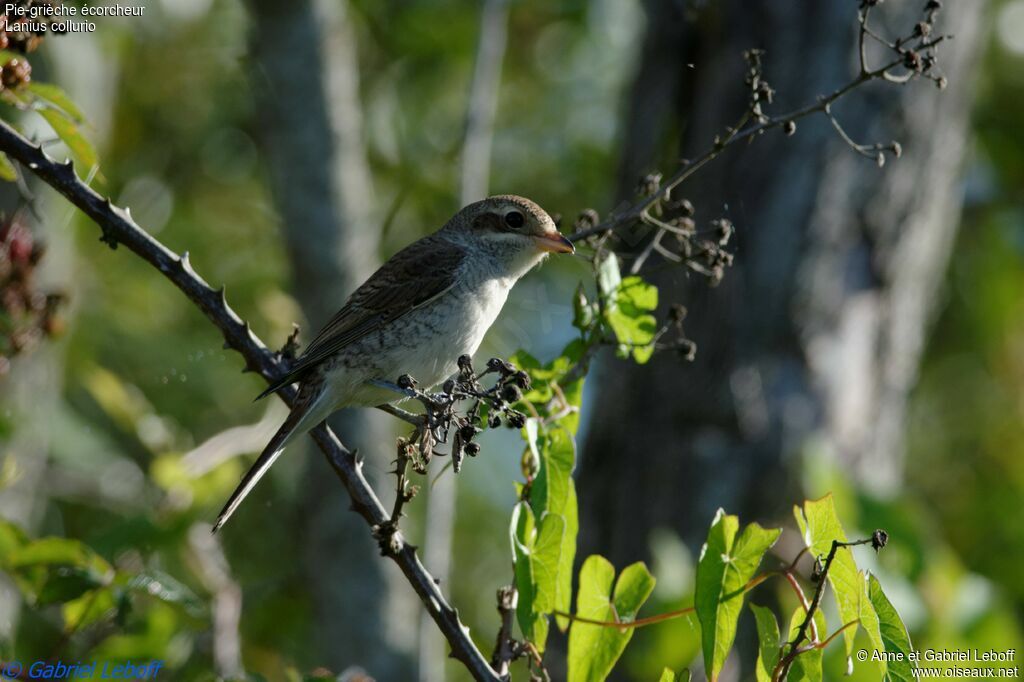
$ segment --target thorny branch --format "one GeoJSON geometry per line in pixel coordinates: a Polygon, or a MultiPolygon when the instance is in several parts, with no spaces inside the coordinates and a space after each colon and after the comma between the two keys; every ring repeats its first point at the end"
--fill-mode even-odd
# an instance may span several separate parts
{"type": "MultiPolygon", "coordinates": [[[[102,231],[101,240],[112,248],[123,245],[161,272],[198,307],[224,336],[225,346],[240,353],[245,361],[247,370],[257,372],[270,382],[287,372],[288,358],[269,350],[227,303],[224,288],[214,289],[194,271],[186,253],[179,256],[146,232],[133,221],[128,210],[117,207],[88,186],[76,175],[71,162],[61,164],[54,161],[37,145],[33,144],[4,122],[0,121],[0,150],[18,162],[65,197],[96,223],[102,231]]],[[[461,662],[477,680],[501,680],[475,645],[468,631],[416,555],[416,550],[396,531],[391,537],[386,555],[398,565],[451,646],[452,656],[461,662]]],[[[392,521],[363,474],[361,461],[353,451],[348,450],[326,424],[321,424],[311,434],[350,495],[353,509],[375,530],[392,521]]],[[[277,392],[289,405],[294,398],[295,390],[290,387],[277,392]]]]}

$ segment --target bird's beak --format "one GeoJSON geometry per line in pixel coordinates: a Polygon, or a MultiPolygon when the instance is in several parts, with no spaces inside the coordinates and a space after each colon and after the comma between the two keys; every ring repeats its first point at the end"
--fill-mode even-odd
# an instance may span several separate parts
{"type": "Polygon", "coordinates": [[[533,237],[537,243],[540,249],[547,252],[564,253],[574,253],[575,249],[571,241],[563,235],[557,232],[555,232],[533,237]]]}

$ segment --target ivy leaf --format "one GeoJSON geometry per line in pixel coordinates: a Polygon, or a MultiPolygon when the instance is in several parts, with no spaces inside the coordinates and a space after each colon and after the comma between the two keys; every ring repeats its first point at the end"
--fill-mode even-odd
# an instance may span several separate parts
{"type": "MultiPolygon", "coordinates": [[[[557,583],[563,539],[565,532],[565,520],[560,514],[546,513],[542,518],[531,556],[532,573],[535,596],[533,608],[536,615],[546,615],[558,607],[557,583]]],[[[539,643],[538,650],[543,652],[543,643],[539,643]]]]}
{"type": "Polygon", "coordinates": [[[516,613],[520,629],[524,637],[542,649],[548,632],[546,617],[537,615],[534,603],[537,599],[536,582],[534,578],[534,566],[531,558],[536,542],[537,530],[533,512],[527,503],[519,501],[514,508],[510,525],[510,535],[512,550],[515,585],[519,596],[516,613]]]}
{"type": "Polygon", "coordinates": [[[739,521],[737,516],[728,515],[720,508],[713,521],[699,559],[696,576],[695,610],[701,625],[701,636],[705,667],[708,679],[713,681],[717,679],[734,641],[746,585],[753,577],[765,553],[778,539],[782,529],[765,529],[755,523],[746,526],[738,536],[739,521]]]}
{"type": "Polygon", "coordinates": [[[781,644],[779,627],[775,616],[770,609],[751,603],[750,608],[754,614],[756,622],[759,646],[759,651],[755,670],[757,682],[771,682],[773,672],[780,659],[781,644]]]}
{"type": "MultiPolygon", "coordinates": [[[[876,647],[883,649],[878,617],[868,595],[866,575],[858,571],[850,548],[841,547],[837,551],[829,571],[828,578],[834,592],[842,624],[859,621],[859,627],[863,627],[876,647]]],[[[803,509],[794,506],[794,512],[806,545],[814,556],[824,559],[831,549],[832,541],[847,542],[847,538],[835,510],[834,501],[830,493],[818,500],[805,501],[803,509]]],[[[858,626],[850,626],[843,633],[847,658],[852,654],[858,626]]],[[[886,665],[883,660],[882,671],[885,675],[886,665]]]]}
{"type": "Polygon", "coordinates": [[[86,172],[90,171],[96,166],[98,159],[95,149],[92,144],[81,131],[78,125],[67,117],[61,112],[52,108],[44,108],[37,111],[44,118],[53,130],[77,159],[86,172]]]}
{"type": "Polygon", "coordinates": [[[881,585],[874,575],[868,575],[868,591],[871,602],[879,620],[881,637],[884,644],[884,650],[887,654],[902,653],[902,660],[889,660],[887,666],[887,679],[896,682],[914,682],[917,678],[914,671],[917,667],[914,661],[910,660],[909,655],[913,650],[909,634],[904,623],[896,610],[883,592],[881,585]]]}
{"type": "Polygon", "coordinates": [[[653,342],[657,331],[657,319],[650,313],[657,308],[658,292],[656,287],[637,276],[630,276],[621,280],[605,310],[606,320],[620,345],[619,354],[625,357],[631,354],[635,361],[642,364],[649,360],[654,350],[653,342]]]}
{"type": "MultiPolygon", "coordinates": [[[[576,552],[576,541],[578,533],[578,514],[577,501],[574,481],[570,478],[566,503],[563,516],[565,523],[565,531],[562,542],[556,587],[556,609],[563,612],[569,612],[571,608],[573,572],[576,552]]],[[[563,633],[569,626],[569,620],[564,616],[556,616],[556,624],[563,633]]]]}
{"type": "MultiPolygon", "coordinates": [[[[655,580],[641,561],[624,568],[616,582],[614,568],[608,560],[598,555],[591,555],[584,563],[580,571],[576,613],[578,617],[607,622],[631,622],[654,588],[655,580]]],[[[616,628],[574,621],[570,629],[568,663],[568,682],[599,682],[607,678],[633,634],[633,628],[616,628]]]]}
{"type": "MultiPolygon", "coordinates": [[[[569,612],[571,605],[572,575],[578,529],[578,518],[575,486],[572,476],[576,454],[574,440],[567,430],[555,427],[540,433],[537,421],[532,419],[527,422],[526,432],[529,444],[540,464],[539,470],[531,490],[529,500],[534,517],[543,519],[542,527],[550,516],[555,515],[561,522],[561,531],[557,536],[559,540],[557,547],[546,547],[544,571],[550,566],[552,582],[550,586],[552,601],[541,601],[532,608],[537,613],[549,613],[554,610],[569,612]]],[[[563,631],[569,624],[565,616],[558,616],[557,623],[563,631]]],[[[535,564],[533,579],[538,586],[542,584],[535,564]]],[[[540,555],[540,538],[535,552],[540,555]]],[[[545,534],[541,527],[540,536],[545,534]]]]}

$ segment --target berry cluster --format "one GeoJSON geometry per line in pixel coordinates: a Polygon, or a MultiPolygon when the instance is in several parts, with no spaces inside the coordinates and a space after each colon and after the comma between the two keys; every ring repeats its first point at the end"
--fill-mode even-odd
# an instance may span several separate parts
{"type": "Polygon", "coordinates": [[[10,358],[29,351],[37,345],[41,338],[57,336],[63,329],[63,323],[55,313],[63,297],[55,293],[45,293],[37,289],[33,282],[34,271],[44,253],[44,246],[16,216],[0,223],[0,377],[10,370],[10,358]]]}
{"type": "MultiPolygon", "coordinates": [[[[26,55],[36,50],[47,33],[57,33],[51,27],[54,17],[40,10],[45,7],[52,7],[60,4],[60,0],[16,0],[5,5],[14,5],[25,10],[23,15],[20,10],[13,15],[7,14],[0,15],[0,50],[9,50],[26,55]],[[11,27],[24,27],[29,25],[32,30],[11,30],[11,27]],[[25,21],[28,16],[32,17],[31,21],[25,21]]],[[[31,64],[23,57],[15,57],[6,61],[0,70],[0,89],[16,89],[28,83],[31,78],[31,64]]]]}
{"type": "Polygon", "coordinates": [[[425,474],[431,455],[440,454],[433,449],[436,444],[451,441],[451,453],[454,471],[458,473],[466,455],[473,457],[480,453],[480,446],[474,440],[484,427],[495,428],[503,423],[510,428],[523,428],[527,416],[513,407],[530,387],[529,375],[501,358],[491,358],[482,372],[476,373],[467,354],[458,359],[458,374],[444,383],[440,393],[426,394],[415,390],[416,381],[408,375],[399,376],[398,387],[416,392],[416,397],[425,407],[424,424],[406,444],[414,447],[420,456],[411,458],[415,470],[425,474]],[[462,401],[473,401],[468,411],[461,413],[455,408],[462,401]],[[484,387],[480,380],[489,375],[495,375],[495,382],[489,387],[484,387]]]}

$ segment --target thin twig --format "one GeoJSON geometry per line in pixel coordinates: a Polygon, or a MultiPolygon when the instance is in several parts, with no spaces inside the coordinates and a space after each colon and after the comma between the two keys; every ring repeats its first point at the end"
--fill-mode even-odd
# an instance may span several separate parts
{"type": "MultiPolygon", "coordinates": [[[[905,63],[902,56],[876,69],[861,73],[850,81],[827,95],[819,97],[817,101],[783,114],[767,117],[742,129],[733,129],[725,139],[717,139],[713,145],[694,160],[685,163],[655,192],[623,211],[596,225],[578,230],[568,236],[574,242],[596,235],[604,235],[642,219],[643,215],[654,205],[668,198],[673,190],[718,156],[727,148],[740,142],[752,139],[774,129],[817,113],[824,113],[827,107],[850,92],[872,80],[899,78],[889,72],[905,63]]],[[[949,36],[939,35],[932,39],[923,41],[917,46],[918,50],[929,49],[946,40],[949,36]]]]}
{"type": "Polygon", "coordinates": [[[841,542],[837,540],[833,540],[828,554],[817,577],[818,582],[811,602],[792,642],[789,643],[789,652],[778,662],[773,673],[772,679],[777,681],[785,679],[796,657],[809,649],[799,649],[799,645],[807,638],[808,628],[812,626],[815,614],[819,607],[825,590],[832,564],[839,549],[875,543],[875,537],[851,542],[841,542]]]}
{"type": "Polygon", "coordinates": [[[497,608],[500,615],[501,624],[497,636],[494,651],[492,655],[491,664],[495,671],[502,676],[508,676],[511,662],[524,653],[512,637],[514,618],[518,600],[518,593],[514,587],[510,585],[499,588],[497,592],[497,608]]]}
{"type": "MultiPolygon", "coordinates": [[[[223,335],[226,347],[238,351],[245,361],[247,369],[258,373],[269,382],[286,374],[288,361],[269,350],[227,303],[223,287],[215,290],[193,271],[186,254],[179,256],[147,233],[133,221],[125,210],[115,206],[88,186],[76,175],[71,162],[59,164],[4,122],[0,121],[0,150],[21,164],[68,199],[100,227],[103,241],[113,248],[122,244],[162,273],[197,306],[223,335]]],[[[417,557],[415,548],[406,542],[400,533],[396,533],[388,557],[397,563],[452,648],[452,656],[461,662],[477,680],[500,681],[472,640],[468,631],[417,557]]],[[[311,434],[351,497],[352,507],[373,529],[391,521],[379,499],[363,475],[361,463],[353,452],[347,449],[325,424],[320,424],[311,434]]],[[[294,389],[290,387],[277,392],[289,405],[295,397],[294,389]]]]}

